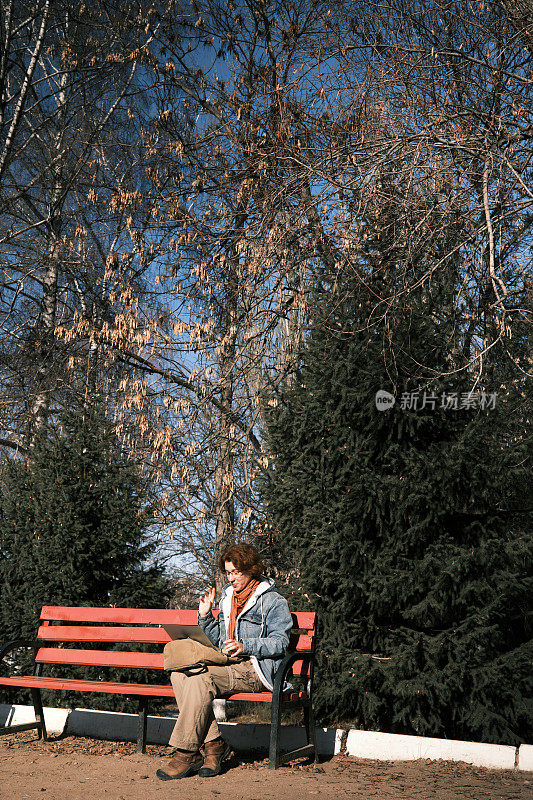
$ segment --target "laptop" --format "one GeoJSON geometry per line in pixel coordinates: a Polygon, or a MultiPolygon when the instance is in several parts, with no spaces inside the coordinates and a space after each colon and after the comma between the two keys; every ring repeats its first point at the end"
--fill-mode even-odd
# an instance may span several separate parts
{"type": "MultiPolygon", "coordinates": [[[[216,646],[209,639],[200,626],[194,625],[169,624],[162,626],[169,636],[171,640],[176,640],[188,638],[198,642],[210,648],[220,652],[216,646]]],[[[225,653],[228,663],[237,663],[243,660],[244,656],[230,656],[225,653]]]]}
{"type": "Polygon", "coordinates": [[[198,642],[212,649],[218,650],[210,640],[200,626],[196,625],[168,624],[162,626],[168,634],[171,640],[175,640],[188,638],[198,642]]]}

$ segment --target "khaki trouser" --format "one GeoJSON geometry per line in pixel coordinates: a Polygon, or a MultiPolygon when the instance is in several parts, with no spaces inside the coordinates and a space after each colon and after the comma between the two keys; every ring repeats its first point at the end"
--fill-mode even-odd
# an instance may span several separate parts
{"type": "Polygon", "coordinates": [[[265,690],[250,661],[223,666],[209,666],[171,673],[171,680],[179,711],[179,715],[168,744],[183,750],[197,751],[203,743],[211,741],[219,737],[220,733],[212,707],[212,700],[216,697],[241,691],[255,692],[265,690]]]}

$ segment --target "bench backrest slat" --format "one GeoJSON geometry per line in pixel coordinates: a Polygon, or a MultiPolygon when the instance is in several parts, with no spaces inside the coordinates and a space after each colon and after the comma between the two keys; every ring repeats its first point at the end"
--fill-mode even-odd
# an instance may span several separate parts
{"type": "Polygon", "coordinates": [[[289,639],[289,650],[298,652],[303,651],[308,651],[313,650],[314,644],[314,637],[310,636],[306,634],[302,634],[292,633],[289,639]]]}
{"type": "Polygon", "coordinates": [[[81,666],[100,666],[134,668],[163,670],[163,653],[149,653],[79,649],[41,648],[37,651],[35,661],[39,663],[48,663],[81,666]]]}
{"type": "Polygon", "coordinates": [[[313,634],[316,632],[316,612],[297,612],[291,612],[295,626],[300,629],[308,631],[313,634]]]}
{"type": "MultiPolygon", "coordinates": [[[[60,664],[74,666],[87,666],[163,670],[163,653],[148,653],[117,651],[77,649],[47,648],[43,647],[37,650],[35,661],[42,664],[60,664]]],[[[293,664],[293,674],[306,676],[308,672],[308,664],[299,660],[293,664]]]]}
{"type": "Polygon", "coordinates": [[[46,621],[82,622],[106,624],[144,625],[183,624],[197,624],[197,610],[171,609],[139,609],[117,608],[87,607],[60,607],[44,606],[41,613],[41,620],[46,621]]]}
{"type": "Polygon", "coordinates": [[[37,638],[41,641],[69,642],[116,643],[148,643],[165,644],[171,639],[163,627],[115,627],[79,626],[75,625],[69,626],[50,626],[41,626],[38,630],[37,638]]]}
{"type": "MultiPolygon", "coordinates": [[[[197,624],[197,611],[193,609],[140,609],[89,607],[69,607],[43,606],[40,620],[48,622],[75,622],[132,625],[197,624]]],[[[291,612],[295,627],[312,635],[315,631],[315,624],[316,614],[312,612],[291,612]]],[[[214,616],[218,616],[218,610],[214,610],[214,616]]]]}
{"type": "MultiPolygon", "coordinates": [[[[171,640],[163,627],[114,627],[80,626],[75,625],[69,626],[59,626],[45,625],[38,629],[37,637],[38,641],[60,642],[123,643],[145,643],[164,644],[171,640]]],[[[307,651],[312,649],[314,638],[306,634],[292,633],[290,639],[290,651],[307,651]]]]}

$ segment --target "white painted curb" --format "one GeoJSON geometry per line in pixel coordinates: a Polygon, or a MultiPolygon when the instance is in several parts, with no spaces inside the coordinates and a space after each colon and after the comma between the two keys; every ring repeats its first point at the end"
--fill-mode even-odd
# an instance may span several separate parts
{"type": "Polygon", "coordinates": [[[455,761],[460,761],[488,768],[515,769],[516,747],[501,745],[394,734],[370,731],[350,730],[347,738],[346,753],[355,757],[382,760],[412,760],[425,759],[455,761]]]}
{"type": "Polygon", "coordinates": [[[533,745],[521,744],[519,748],[518,755],[518,768],[522,770],[531,771],[533,772],[533,745]]]}
{"type": "MultiPolygon", "coordinates": [[[[7,726],[35,722],[35,715],[33,706],[0,704],[0,726],[7,726]]],[[[70,710],[47,707],[43,709],[46,729],[55,734],[63,732],[70,710]]]]}
{"type": "MultiPolygon", "coordinates": [[[[352,729],[317,728],[316,732],[318,752],[322,755],[335,755],[343,752],[354,757],[388,761],[427,759],[465,762],[478,766],[495,769],[514,769],[533,771],[533,745],[523,744],[519,749],[509,746],[385,733],[352,729]]],[[[79,708],[71,709],[44,708],[46,730],[57,735],[62,733],[103,739],[136,741],[138,715],[79,708]]],[[[270,731],[269,724],[249,724],[222,722],[220,726],[222,734],[231,746],[241,751],[268,750],[270,731]]],[[[178,714],[167,716],[148,716],[147,741],[153,744],[167,744],[178,714]]],[[[21,724],[35,720],[33,706],[0,705],[0,726],[21,724]]],[[[281,726],[281,749],[294,749],[305,744],[305,733],[301,726],[281,726]]]]}

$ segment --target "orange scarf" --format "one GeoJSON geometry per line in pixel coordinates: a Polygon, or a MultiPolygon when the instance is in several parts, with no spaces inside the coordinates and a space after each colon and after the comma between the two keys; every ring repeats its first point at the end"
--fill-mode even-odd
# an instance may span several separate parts
{"type": "Polygon", "coordinates": [[[236,629],[237,617],[244,607],[255,590],[261,581],[252,578],[248,584],[239,592],[233,591],[230,615],[227,626],[227,639],[234,639],[236,635],[236,629]]]}

